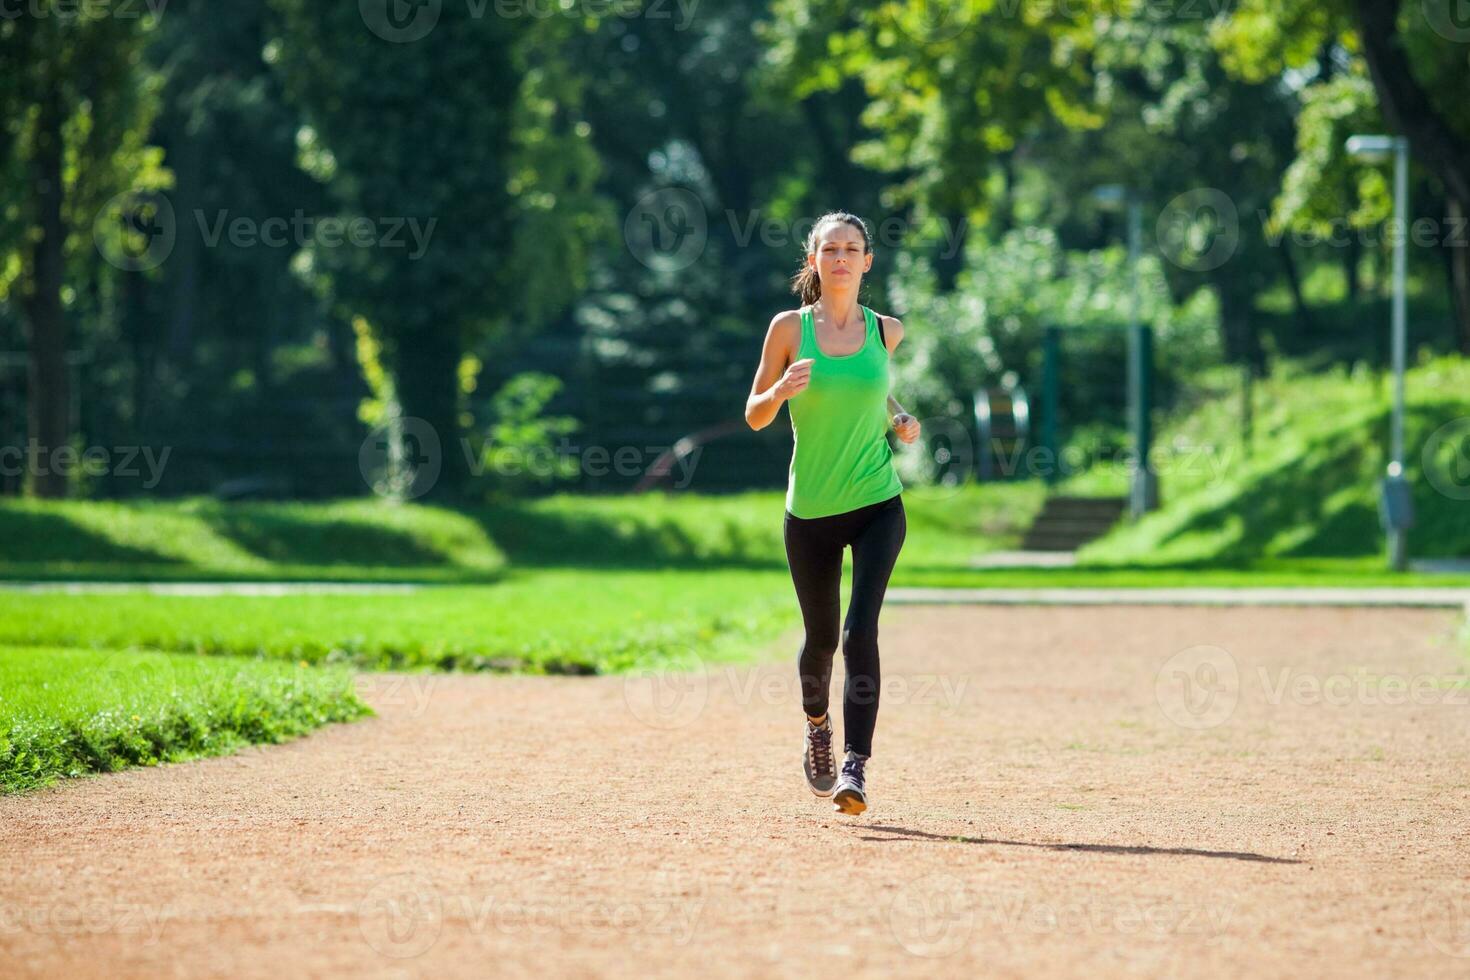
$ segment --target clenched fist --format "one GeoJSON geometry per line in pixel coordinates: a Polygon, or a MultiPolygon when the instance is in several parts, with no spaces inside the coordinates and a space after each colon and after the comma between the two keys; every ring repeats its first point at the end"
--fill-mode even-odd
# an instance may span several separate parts
{"type": "Polygon", "coordinates": [[[814,358],[803,358],[792,363],[785,371],[775,387],[776,397],[783,401],[788,400],[805,390],[809,386],[812,366],[814,362],[814,358]]]}
{"type": "Polygon", "coordinates": [[[910,444],[916,441],[920,434],[920,423],[912,416],[904,411],[892,416],[892,424],[900,440],[906,444],[910,444]]]}

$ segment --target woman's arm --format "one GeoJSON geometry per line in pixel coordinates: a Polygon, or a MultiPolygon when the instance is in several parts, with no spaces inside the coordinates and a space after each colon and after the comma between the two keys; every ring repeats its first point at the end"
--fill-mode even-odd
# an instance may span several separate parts
{"type": "MultiPolygon", "coordinates": [[[[887,399],[887,404],[890,426],[894,428],[901,441],[905,443],[912,443],[920,436],[920,423],[910,415],[890,392],[887,399]]],[[[883,322],[885,336],[888,342],[890,355],[903,340],[905,331],[902,322],[894,317],[884,317],[883,322]]]]}
{"type": "MultiPolygon", "coordinates": [[[[904,327],[898,318],[885,316],[881,318],[890,356],[902,340],[904,335],[904,327]]],[[[903,407],[890,392],[887,400],[888,412],[891,425],[895,416],[905,414],[903,407]]]]}
{"type": "Polygon", "coordinates": [[[790,310],[773,318],[764,341],[762,355],[745,408],[745,418],[751,429],[760,430],[772,422],[784,401],[805,389],[810,374],[811,358],[788,364],[793,350],[792,337],[800,337],[800,316],[790,310]]]}

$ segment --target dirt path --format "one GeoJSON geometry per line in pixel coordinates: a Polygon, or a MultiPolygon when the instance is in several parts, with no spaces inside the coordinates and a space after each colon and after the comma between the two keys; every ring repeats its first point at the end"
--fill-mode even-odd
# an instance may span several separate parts
{"type": "Polygon", "coordinates": [[[751,670],[716,670],[660,685],[646,678],[373,677],[363,684],[381,717],[227,758],[79,781],[26,797],[0,799],[0,976],[607,975],[984,974],[1459,975],[1470,972],[1470,692],[1448,686],[1466,667],[1454,637],[1461,616],[1450,610],[938,607],[893,607],[884,612],[885,697],[869,780],[875,806],[862,819],[839,818],[804,789],[798,768],[799,718],[786,637],[771,651],[783,661],[751,670]]]}

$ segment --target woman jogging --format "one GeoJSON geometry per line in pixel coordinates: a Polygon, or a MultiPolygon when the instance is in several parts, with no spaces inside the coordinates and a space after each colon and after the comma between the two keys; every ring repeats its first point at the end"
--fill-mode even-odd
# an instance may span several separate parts
{"type": "Polygon", "coordinates": [[[804,306],[778,314],[771,322],[745,413],[750,427],[759,430],[774,420],[782,403],[788,401],[794,436],[783,529],[787,557],[806,631],[797,663],[806,719],[802,762],[809,787],[819,797],[833,796],[835,810],[847,814],[859,814],[867,808],[864,767],[870,756],[879,698],[878,618],[887,584],[906,535],[902,489],[886,436],[890,423],[906,444],[918,439],[920,426],[889,394],[889,355],[904,338],[902,323],[858,305],[860,285],[873,260],[870,234],[862,219],[842,211],[821,216],[807,238],[804,263],[792,283],[804,306]],[[832,664],[840,639],[846,668],[843,711],[846,756],[839,775],[835,766],[828,701],[832,664]],[[851,598],[840,636],[838,631],[843,548],[851,546],[853,557],[851,598]]]}

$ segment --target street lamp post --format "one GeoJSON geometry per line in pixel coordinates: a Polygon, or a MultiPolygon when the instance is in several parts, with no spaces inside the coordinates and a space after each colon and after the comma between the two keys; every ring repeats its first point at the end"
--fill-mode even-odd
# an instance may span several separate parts
{"type": "Polygon", "coordinates": [[[1135,519],[1158,506],[1157,476],[1150,466],[1151,427],[1150,423],[1152,343],[1151,332],[1141,323],[1141,291],[1139,273],[1139,261],[1141,249],[1142,203],[1138,195],[1122,185],[1102,185],[1093,191],[1093,199],[1105,210],[1117,210],[1120,205],[1126,205],[1128,236],[1128,262],[1130,281],[1130,300],[1127,377],[1128,411],[1136,455],[1136,464],[1133,470],[1129,501],[1130,516],[1135,519]]]}
{"type": "Polygon", "coordinates": [[[1391,570],[1404,570],[1407,565],[1407,531],[1413,524],[1412,496],[1404,471],[1404,440],[1406,341],[1406,271],[1408,142],[1406,138],[1383,135],[1354,135],[1346,141],[1346,153],[1357,159],[1376,162],[1394,156],[1394,221],[1396,228],[1393,256],[1393,284],[1391,334],[1392,362],[1394,375],[1390,457],[1380,499],[1380,518],[1387,536],[1387,557],[1391,570]]]}

